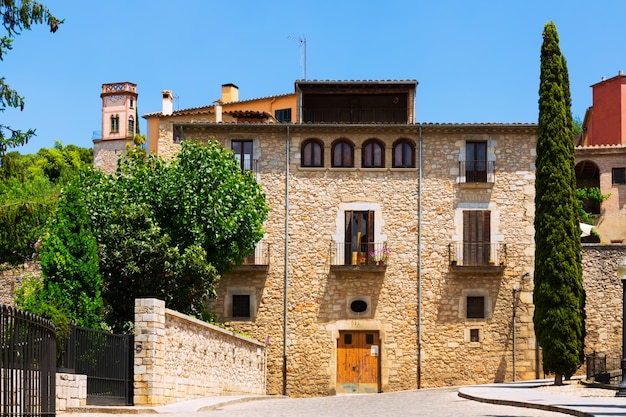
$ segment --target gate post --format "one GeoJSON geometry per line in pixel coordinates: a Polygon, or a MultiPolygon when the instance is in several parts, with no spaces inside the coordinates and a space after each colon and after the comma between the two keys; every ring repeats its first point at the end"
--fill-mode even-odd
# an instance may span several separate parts
{"type": "Polygon", "coordinates": [[[135,299],[134,375],[134,405],[164,405],[164,363],[163,365],[165,330],[165,302],[157,299],[135,299]]]}

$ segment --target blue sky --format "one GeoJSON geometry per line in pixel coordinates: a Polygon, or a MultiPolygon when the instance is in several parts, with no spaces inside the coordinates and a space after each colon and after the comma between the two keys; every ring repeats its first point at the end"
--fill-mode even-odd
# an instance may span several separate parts
{"type": "MultiPolygon", "coordinates": [[[[297,39],[303,36],[307,39],[306,75],[309,80],[417,80],[416,118],[421,122],[450,123],[513,122],[537,122],[540,52],[544,24],[552,19],[558,28],[561,48],[568,62],[574,116],[582,118],[591,101],[591,85],[626,70],[626,47],[624,25],[626,2],[616,0],[591,2],[578,0],[441,0],[333,1],[299,2],[295,1],[133,0],[41,0],[57,16],[66,20],[55,35],[40,27],[22,33],[0,65],[0,75],[27,100],[23,111],[8,109],[1,115],[3,123],[19,129],[36,128],[37,136],[27,145],[17,149],[22,153],[32,153],[43,147],[52,147],[56,138],[64,144],[92,147],[92,133],[100,129],[102,83],[127,81],[137,83],[139,115],[161,110],[161,90],[171,89],[178,98],[175,109],[207,105],[220,97],[222,83],[237,84],[241,100],[294,92],[294,81],[303,78],[303,49],[297,39]]],[[[145,119],[139,125],[145,134],[145,119]]]]}

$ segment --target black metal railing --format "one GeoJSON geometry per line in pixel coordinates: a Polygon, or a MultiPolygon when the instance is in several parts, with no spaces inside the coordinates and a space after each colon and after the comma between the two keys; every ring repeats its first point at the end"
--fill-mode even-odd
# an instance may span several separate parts
{"type": "Polygon", "coordinates": [[[56,384],[56,333],[54,325],[48,320],[27,312],[3,305],[0,311],[0,370],[1,374],[0,383],[0,415],[16,417],[25,416],[33,417],[40,416],[55,416],[56,384]]]}
{"type": "Polygon", "coordinates": [[[475,160],[477,161],[463,161],[459,162],[459,174],[461,183],[495,183],[495,161],[475,160]]]}
{"type": "Polygon", "coordinates": [[[242,266],[268,266],[270,257],[270,246],[268,242],[260,241],[255,248],[254,253],[244,258],[244,261],[242,262],[242,266]]]}
{"type": "Polygon", "coordinates": [[[304,123],[397,123],[407,123],[408,119],[408,113],[406,108],[313,108],[303,108],[303,119],[304,123]]]}
{"type": "Polygon", "coordinates": [[[72,326],[70,333],[66,341],[63,353],[57,362],[58,369],[70,373],[83,374],[87,376],[87,403],[91,405],[133,405],[133,336],[128,334],[113,334],[96,330],[72,326]]]}
{"type": "Polygon", "coordinates": [[[621,381],[622,374],[621,365],[621,358],[616,355],[609,357],[605,354],[604,354],[594,352],[585,356],[586,370],[586,379],[589,381],[593,381],[604,384],[617,386],[621,381]]]}
{"type": "Polygon", "coordinates": [[[389,253],[386,242],[379,243],[331,242],[330,253],[331,265],[354,266],[383,266],[387,264],[389,257],[389,253]]]}
{"type": "Polygon", "coordinates": [[[462,243],[451,243],[448,248],[449,262],[451,266],[470,266],[477,267],[488,266],[505,266],[507,261],[506,244],[502,243],[462,243]]]}

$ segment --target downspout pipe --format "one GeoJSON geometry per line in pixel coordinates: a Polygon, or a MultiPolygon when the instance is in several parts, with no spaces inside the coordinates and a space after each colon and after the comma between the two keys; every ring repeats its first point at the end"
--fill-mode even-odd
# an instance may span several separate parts
{"type": "Polygon", "coordinates": [[[419,129],[419,144],[418,150],[419,154],[418,173],[418,209],[417,254],[417,328],[417,388],[421,390],[421,370],[422,333],[422,262],[422,193],[423,171],[423,149],[422,128],[420,124],[419,129]]]}
{"type": "Polygon", "coordinates": [[[283,314],[283,367],[282,371],[283,380],[282,395],[287,396],[287,359],[288,347],[287,343],[288,335],[288,292],[289,288],[288,269],[289,241],[289,183],[290,147],[290,128],[288,124],[286,127],[286,148],[285,185],[285,229],[284,252],[284,292],[283,305],[284,309],[283,314]]]}

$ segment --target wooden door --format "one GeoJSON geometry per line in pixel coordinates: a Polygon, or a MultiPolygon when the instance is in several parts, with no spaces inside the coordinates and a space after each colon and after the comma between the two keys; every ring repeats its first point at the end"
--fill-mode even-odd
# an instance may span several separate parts
{"type": "Polygon", "coordinates": [[[376,393],[380,391],[379,369],[380,367],[380,341],[378,332],[374,331],[341,331],[340,336],[337,342],[337,382],[336,393],[376,393]]]}

